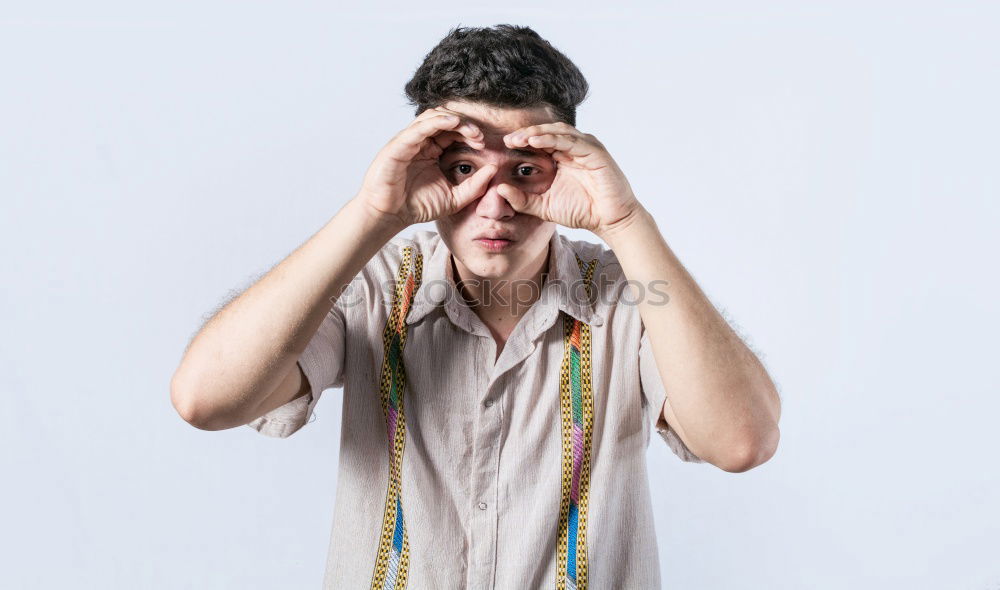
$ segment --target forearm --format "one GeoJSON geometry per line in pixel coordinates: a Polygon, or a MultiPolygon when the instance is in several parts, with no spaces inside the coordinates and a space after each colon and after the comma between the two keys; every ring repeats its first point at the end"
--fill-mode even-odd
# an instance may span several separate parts
{"type": "Polygon", "coordinates": [[[713,306],[667,244],[650,213],[641,208],[629,220],[601,236],[615,252],[627,278],[642,285],[645,292],[638,305],[660,376],[667,392],[669,409],[683,428],[689,448],[702,459],[719,466],[743,465],[747,468],[770,457],[777,443],[780,403],[773,383],[760,362],[713,306]],[[665,281],[669,300],[665,305],[660,297],[650,297],[649,288],[656,281],[665,281]]]}
{"type": "Polygon", "coordinates": [[[378,250],[403,227],[373,214],[356,197],[343,207],[314,235],[208,321],[190,343],[171,382],[171,395],[174,405],[187,421],[202,428],[216,430],[240,425],[256,417],[255,410],[290,371],[338,297],[378,250]]]}

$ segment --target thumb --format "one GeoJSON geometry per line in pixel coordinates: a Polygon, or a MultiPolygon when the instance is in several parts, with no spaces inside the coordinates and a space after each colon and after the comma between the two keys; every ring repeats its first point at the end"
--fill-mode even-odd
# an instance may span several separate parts
{"type": "Polygon", "coordinates": [[[488,164],[477,170],[473,175],[462,182],[454,188],[453,192],[455,199],[456,211],[461,209],[483,194],[491,178],[498,168],[492,164],[488,164]]]}
{"type": "Polygon", "coordinates": [[[532,194],[528,194],[516,187],[505,183],[497,186],[498,193],[505,198],[514,210],[521,213],[547,219],[544,214],[544,200],[542,195],[532,194]]]}

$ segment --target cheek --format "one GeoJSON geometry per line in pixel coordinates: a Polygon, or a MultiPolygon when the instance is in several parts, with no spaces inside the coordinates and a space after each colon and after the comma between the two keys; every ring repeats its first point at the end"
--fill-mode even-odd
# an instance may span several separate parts
{"type": "Polygon", "coordinates": [[[438,219],[436,222],[439,234],[450,236],[461,235],[466,232],[469,225],[469,221],[475,209],[476,201],[467,205],[462,209],[450,215],[438,219]]]}
{"type": "Polygon", "coordinates": [[[521,182],[523,186],[527,186],[531,192],[542,192],[551,186],[555,176],[554,170],[545,172],[526,177],[521,182]]]}
{"type": "Polygon", "coordinates": [[[450,216],[450,224],[454,227],[459,229],[463,226],[469,224],[471,219],[476,216],[476,212],[481,198],[477,198],[467,204],[461,209],[450,216]]]}
{"type": "Polygon", "coordinates": [[[454,186],[456,186],[461,183],[455,179],[454,171],[450,170],[446,167],[440,166],[442,174],[447,181],[454,186]]]}

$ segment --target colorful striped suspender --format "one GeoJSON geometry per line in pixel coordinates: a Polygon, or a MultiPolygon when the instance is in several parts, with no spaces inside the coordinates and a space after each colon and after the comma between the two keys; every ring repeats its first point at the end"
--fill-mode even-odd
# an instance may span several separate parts
{"type": "MultiPolygon", "coordinates": [[[[583,590],[587,588],[587,514],[590,473],[593,406],[591,375],[591,334],[589,325],[563,312],[564,350],[560,380],[560,399],[562,434],[561,494],[556,584],[557,590],[583,590]]],[[[389,480],[382,529],[371,586],[371,590],[401,590],[406,587],[409,562],[409,547],[401,501],[403,451],[405,440],[404,397],[405,375],[402,355],[407,333],[406,318],[421,280],[422,256],[411,247],[405,247],[394,290],[391,311],[383,333],[384,354],[381,372],[380,397],[386,422],[389,445],[389,480]]],[[[596,259],[586,263],[576,255],[589,297],[596,259]]]]}
{"type": "Polygon", "coordinates": [[[405,439],[405,423],[404,412],[405,370],[403,362],[403,350],[407,333],[406,318],[421,280],[422,268],[422,256],[411,247],[405,247],[393,295],[391,311],[383,333],[384,355],[381,371],[380,398],[386,422],[389,446],[389,476],[382,530],[371,586],[371,590],[400,590],[406,587],[409,564],[409,548],[401,501],[403,455],[405,439]]]}
{"type": "MultiPolygon", "coordinates": [[[[587,588],[587,523],[591,454],[591,437],[593,421],[593,402],[591,376],[591,334],[590,325],[562,312],[564,331],[564,351],[560,381],[560,399],[562,426],[562,486],[559,521],[558,564],[555,587],[559,590],[583,590],[587,588]]],[[[588,298],[591,292],[591,279],[597,259],[585,264],[577,255],[576,259],[584,278],[588,298]]]]}

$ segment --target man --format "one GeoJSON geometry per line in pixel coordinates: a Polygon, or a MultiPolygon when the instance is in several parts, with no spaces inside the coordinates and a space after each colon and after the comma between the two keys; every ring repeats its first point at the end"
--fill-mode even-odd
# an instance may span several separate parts
{"type": "Polygon", "coordinates": [[[172,400],[181,417],[201,429],[216,430],[246,424],[266,435],[288,437],[308,421],[323,389],[344,387],[343,431],[333,532],[325,580],[329,588],[654,588],[661,582],[644,452],[653,428],[681,459],[741,473],[771,458],[778,441],[779,398],[766,371],[705,297],[668,246],[608,151],[594,136],[575,129],[575,109],[588,92],[585,78],[567,58],[529,28],[502,25],[484,29],[456,28],[430,52],[405,89],[418,115],[375,156],[358,193],[320,231],[211,320],[193,340],[171,384],[172,400]],[[590,230],[610,246],[567,239],[554,231],[556,225],[590,230]],[[395,235],[412,224],[435,221],[437,229],[405,238],[395,235]]]}

